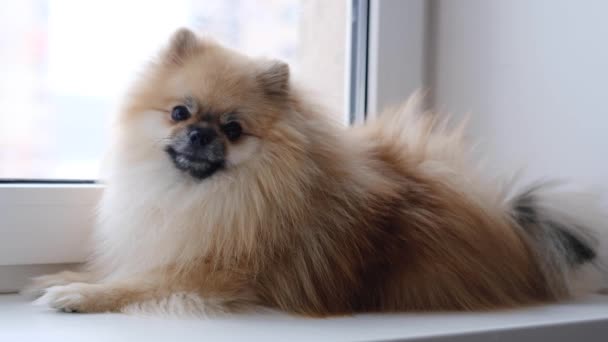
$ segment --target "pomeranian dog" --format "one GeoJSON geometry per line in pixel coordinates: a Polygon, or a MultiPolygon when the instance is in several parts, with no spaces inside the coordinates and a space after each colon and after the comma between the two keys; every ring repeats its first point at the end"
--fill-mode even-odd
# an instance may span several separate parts
{"type": "Polygon", "coordinates": [[[80,272],[68,271],[36,278],[26,292],[39,297],[36,302],[67,312],[115,312],[185,314],[202,316],[266,308],[310,316],[322,316],[369,312],[449,310],[486,310],[555,301],[604,289],[607,282],[605,234],[607,224],[596,205],[584,195],[564,192],[552,184],[536,184],[516,193],[470,167],[463,142],[463,127],[453,128],[430,113],[422,112],[416,96],[399,108],[382,113],[377,120],[352,128],[341,127],[317,111],[290,79],[288,65],[279,61],[248,57],[181,28],[140,77],[126,97],[107,163],[106,185],[95,231],[95,254],[80,272]]]}

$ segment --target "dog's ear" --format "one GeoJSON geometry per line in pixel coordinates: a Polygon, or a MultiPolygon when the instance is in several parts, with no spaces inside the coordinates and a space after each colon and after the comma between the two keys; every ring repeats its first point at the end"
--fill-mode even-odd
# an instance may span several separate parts
{"type": "Polygon", "coordinates": [[[257,76],[257,80],[264,91],[268,96],[277,97],[282,97],[287,95],[289,91],[289,66],[284,62],[276,60],[263,62],[261,70],[257,76]]]}
{"type": "Polygon", "coordinates": [[[171,37],[167,48],[164,53],[164,61],[170,64],[180,64],[199,47],[200,43],[198,38],[194,32],[186,28],[180,28],[171,37]]]}

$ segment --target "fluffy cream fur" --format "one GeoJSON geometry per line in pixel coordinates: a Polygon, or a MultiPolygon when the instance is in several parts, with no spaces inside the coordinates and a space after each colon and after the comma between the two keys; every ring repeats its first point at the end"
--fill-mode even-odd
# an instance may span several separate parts
{"type": "Polygon", "coordinates": [[[469,165],[463,143],[463,126],[453,128],[432,114],[421,111],[416,95],[402,106],[381,114],[377,120],[358,127],[344,128],[335,125],[304,98],[290,79],[288,67],[280,62],[250,58],[198,37],[186,30],[179,30],[157,60],[151,63],[127,96],[106,163],[106,187],[100,207],[93,257],[82,272],[51,275],[36,279],[28,291],[39,296],[38,302],[60,310],[84,312],[117,311],[205,315],[265,308],[315,316],[377,311],[430,310],[474,310],[529,304],[565,298],[574,294],[573,280],[587,278],[586,292],[602,287],[604,249],[588,237],[605,227],[605,221],[591,218],[588,207],[581,214],[562,207],[556,212],[542,209],[537,200],[548,197],[538,192],[510,195],[469,165]],[[217,125],[232,119],[239,121],[246,133],[236,141],[228,141],[218,133],[225,150],[225,166],[202,180],[177,168],[164,150],[187,125],[208,125],[221,132],[217,125]],[[186,123],[174,122],[169,118],[172,107],[188,104],[194,114],[186,123]]]}

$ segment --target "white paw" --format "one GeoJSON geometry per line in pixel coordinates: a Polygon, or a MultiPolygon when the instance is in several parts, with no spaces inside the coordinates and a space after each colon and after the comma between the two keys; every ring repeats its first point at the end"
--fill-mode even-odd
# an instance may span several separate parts
{"type": "Polygon", "coordinates": [[[77,283],[71,283],[73,284],[65,285],[53,286],[46,289],[43,295],[33,303],[36,305],[46,306],[64,312],[84,312],[85,303],[86,299],[85,294],[89,284],[77,283]]]}

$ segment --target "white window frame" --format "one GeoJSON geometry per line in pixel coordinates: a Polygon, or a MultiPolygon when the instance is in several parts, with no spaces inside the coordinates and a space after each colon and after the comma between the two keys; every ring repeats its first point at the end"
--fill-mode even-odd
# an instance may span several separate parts
{"type": "Polygon", "coordinates": [[[387,107],[399,104],[416,90],[426,91],[429,86],[432,68],[432,42],[430,41],[432,25],[432,1],[420,0],[370,0],[369,9],[370,17],[368,38],[369,42],[369,48],[367,76],[367,103],[366,112],[372,117],[387,107]]]}
{"type": "Polygon", "coordinates": [[[86,258],[90,247],[88,243],[92,228],[97,204],[103,188],[100,184],[64,183],[46,183],[38,182],[30,183],[13,182],[9,183],[0,183],[0,292],[10,292],[20,289],[29,277],[54,271],[62,265],[83,262],[86,258]]]}
{"type": "Polygon", "coordinates": [[[348,32],[346,55],[348,56],[346,78],[345,84],[347,85],[345,100],[345,105],[348,115],[348,122],[352,124],[364,122],[367,111],[367,84],[368,62],[369,0],[351,0],[350,12],[347,16],[350,20],[348,32]]]}
{"type": "Polygon", "coordinates": [[[350,115],[350,123],[360,123],[368,117],[372,118],[384,108],[401,103],[405,98],[417,90],[426,91],[430,85],[432,77],[433,52],[432,32],[433,28],[432,13],[432,1],[420,0],[353,0],[351,10],[352,26],[350,30],[349,45],[350,61],[346,84],[350,86],[346,107],[350,115]]]}

